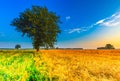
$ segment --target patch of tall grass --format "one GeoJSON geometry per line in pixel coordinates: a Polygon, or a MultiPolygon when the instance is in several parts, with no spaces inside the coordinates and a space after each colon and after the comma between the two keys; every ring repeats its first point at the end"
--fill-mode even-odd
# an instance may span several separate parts
{"type": "MultiPolygon", "coordinates": [[[[44,74],[40,72],[37,66],[35,65],[36,63],[34,59],[35,58],[34,56],[35,52],[30,50],[31,51],[17,50],[19,51],[15,50],[3,50],[1,51],[0,52],[0,81],[50,81],[49,76],[44,74]]],[[[40,66],[43,68],[44,68],[44,66],[40,66]]],[[[37,65],[41,65],[43,64],[39,64],[37,65]]]]}

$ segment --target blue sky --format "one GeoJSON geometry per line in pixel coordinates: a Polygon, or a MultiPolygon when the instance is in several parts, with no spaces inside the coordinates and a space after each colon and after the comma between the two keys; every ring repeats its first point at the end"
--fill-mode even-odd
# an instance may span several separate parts
{"type": "Polygon", "coordinates": [[[14,48],[15,44],[22,44],[20,45],[24,48],[32,48],[32,41],[27,37],[21,37],[21,33],[17,32],[14,28],[15,27],[10,26],[11,21],[15,18],[19,16],[19,13],[24,11],[27,8],[31,8],[32,5],[45,6],[50,10],[48,11],[54,11],[58,15],[61,17],[62,24],[60,24],[60,28],[62,31],[62,32],[58,37],[58,41],[56,46],[61,47],[81,47],[91,49],[101,46],[103,46],[107,43],[109,43],[113,44],[116,48],[120,48],[120,0],[4,0],[0,1],[0,48],[14,48]]]}

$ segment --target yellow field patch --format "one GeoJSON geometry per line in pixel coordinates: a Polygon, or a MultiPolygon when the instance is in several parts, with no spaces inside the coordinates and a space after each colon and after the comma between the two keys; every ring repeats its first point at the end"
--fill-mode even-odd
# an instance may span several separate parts
{"type": "Polygon", "coordinates": [[[47,64],[49,67],[49,76],[55,76],[59,78],[59,81],[120,81],[120,50],[46,50],[42,50],[42,55],[41,55],[43,59],[47,64]]]}

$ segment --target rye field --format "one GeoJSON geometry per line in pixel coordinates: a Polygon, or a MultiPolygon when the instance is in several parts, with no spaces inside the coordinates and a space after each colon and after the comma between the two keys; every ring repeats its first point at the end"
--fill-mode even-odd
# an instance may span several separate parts
{"type": "Polygon", "coordinates": [[[41,50],[38,52],[37,52],[34,50],[1,50],[0,53],[0,81],[120,81],[120,50],[61,50],[57,49],[59,50],[41,50]]]}

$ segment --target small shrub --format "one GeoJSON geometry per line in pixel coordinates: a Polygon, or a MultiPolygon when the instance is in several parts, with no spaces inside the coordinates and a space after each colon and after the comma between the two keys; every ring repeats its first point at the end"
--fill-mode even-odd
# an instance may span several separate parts
{"type": "Polygon", "coordinates": [[[21,45],[17,44],[15,45],[15,49],[17,49],[21,48],[21,45]]]}

